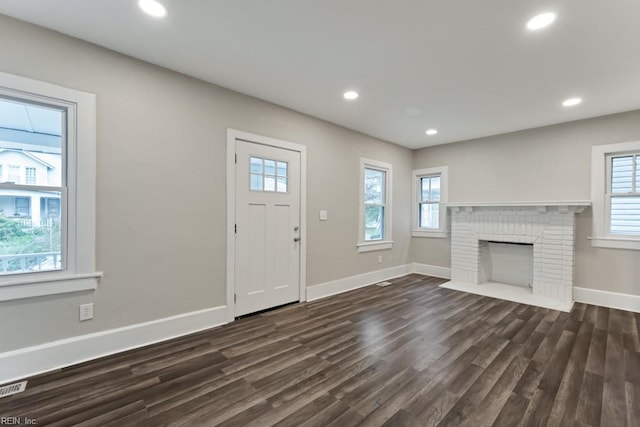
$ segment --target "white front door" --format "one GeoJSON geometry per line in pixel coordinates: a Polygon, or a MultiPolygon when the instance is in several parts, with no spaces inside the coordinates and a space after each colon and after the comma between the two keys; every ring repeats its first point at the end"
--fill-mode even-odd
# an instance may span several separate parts
{"type": "Polygon", "coordinates": [[[301,157],[300,152],[240,140],[236,140],[235,286],[235,315],[239,316],[300,300],[300,217],[300,179],[301,157]]]}

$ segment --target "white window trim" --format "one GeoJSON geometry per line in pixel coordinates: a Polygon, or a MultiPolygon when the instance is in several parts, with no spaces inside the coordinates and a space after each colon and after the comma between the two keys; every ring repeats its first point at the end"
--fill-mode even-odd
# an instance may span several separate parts
{"type": "Polygon", "coordinates": [[[359,217],[358,240],[357,249],[359,253],[392,249],[393,244],[392,235],[392,188],[393,184],[392,175],[392,165],[388,163],[365,158],[361,158],[360,163],[359,188],[359,217]],[[385,233],[384,240],[376,241],[364,241],[365,227],[364,214],[365,210],[364,197],[364,184],[365,168],[376,169],[386,172],[385,193],[385,222],[384,227],[385,233]]]}
{"type": "Polygon", "coordinates": [[[426,168],[413,171],[412,198],[412,237],[441,238],[446,238],[448,235],[448,220],[446,204],[448,201],[448,166],[442,166],[440,167],[426,168]],[[439,228],[435,229],[419,227],[419,220],[418,213],[419,207],[420,189],[419,184],[420,178],[428,176],[434,176],[439,174],[440,178],[439,228]]]}
{"type": "Polygon", "coordinates": [[[593,146],[592,148],[591,181],[591,194],[593,215],[591,243],[593,247],[623,249],[640,250],[640,237],[614,235],[610,234],[608,225],[609,221],[607,186],[608,179],[607,174],[607,160],[608,156],[640,151],[640,141],[621,143],[593,146]]]}
{"type": "Polygon", "coordinates": [[[28,101],[42,102],[67,108],[66,187],[66,198],[67,206],[62,221],[67,222],[65,245],[63,249],[66,254],[66,269],[58,271],[25,273],[18,275],[0,276],[0,301],[10,300],[96,289],[98,281],[103,273],[95,271],[95,234],[96,140],[96,102],[95,95],[35,80],[0,72],[0,94],[28,101]]]}

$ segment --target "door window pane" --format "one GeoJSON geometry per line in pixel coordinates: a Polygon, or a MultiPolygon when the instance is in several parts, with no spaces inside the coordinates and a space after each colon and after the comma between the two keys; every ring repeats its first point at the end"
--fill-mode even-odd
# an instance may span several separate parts
{"type": "Polygon", "coordinates": [[[275,170],[276,170],[275,166],[276,162],[273,160],[266,160],[265,158],[264,163],[264,171],[265,175],[274,175],[276,174],[275,170]]]}
{"type": "Polygon", "coordinates": [[[262,191],[263,189],[263,175],[259,174],[251,174],[251,176],[250,189],[254,191],[262,191]]]}
{"type": "Polygon", "coordinates": [[[269,192],[274,192],[275,190],[275,177],[273,176],[269,176],[265,175],[264,180],[264,191],[269,192]]]}
{"type": "Polygon", "coordinates": [[[288,166],[287,162],[277,162],[277,176],[286,178],[288,176],[287,172],[288,166]]]}
{"type": "Polygon", "coordinates": [[[250,157],[250,190],[255,191],[275,192],[286,193],[288,190],[288,163],[274,160],[255,157],[250,157]]]}
{"type": "Polygon", "coordinates": [[[281,192],[286,193],[287,191],[287,178],[279,177],[277,179],[277,192],[281,192]]]}
{"type": "Polygon", "coordinates": [[[250,165],[251,173],[263,174],[263,163],[262,159],[253,157],[251,157],[250,160],[250,165]]]}

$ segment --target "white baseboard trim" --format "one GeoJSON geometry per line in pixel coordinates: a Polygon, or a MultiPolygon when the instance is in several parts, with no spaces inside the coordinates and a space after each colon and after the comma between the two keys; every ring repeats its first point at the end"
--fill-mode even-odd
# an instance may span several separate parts
{"type": "Polygon", "coordinates": [[[117,353],[141,347],[221,325],[227,323],[227,306],[220,306],[212,308],[100,332],[65,339],[31,347],[0,353],[0,384],[6,383],[20,379],[117,353]]]}
{"type": "Polygon", "coordinates": [[[573,291],[573,295],[575,302],[579,302],[594,305],[640,313],[640,295],[625,294],[607,291],[586,288],[574,287],[573,291]]]}
{"type": "Polygon", "coordinates": [[[413,273],[415,273],[435,277],[447,279],[451,279],[451,269],[448,267],[444,267],[424,264],[418,263],[413,263],[413,273]]]}
{"type": "Polygon", "coordinates": [[[413,272],[413,264],[405,264],[398,266],[375,271],[319,284],[307,287],[307,301],[311,301],[327,297],[345,292],[367,286],[383,281],[408,274],[413,272]]]}

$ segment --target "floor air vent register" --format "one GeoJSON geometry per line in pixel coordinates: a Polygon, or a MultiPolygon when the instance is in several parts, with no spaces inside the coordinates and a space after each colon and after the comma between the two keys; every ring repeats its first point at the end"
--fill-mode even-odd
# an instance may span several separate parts
{"type": "Polygon", "coordinates": [[[0,387],[0,398],[6,397],[12,395],[25,391],[27,383],[27,381],[23,381],[23,382],[7,385],[0,387]]]}
{"type": "Polygon", "coordinates": [[[392,283],[388,281],[382,281],[384,282],[380,282],[375,285],[382,287],[391,285],[392,283]]]}

